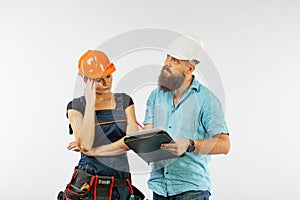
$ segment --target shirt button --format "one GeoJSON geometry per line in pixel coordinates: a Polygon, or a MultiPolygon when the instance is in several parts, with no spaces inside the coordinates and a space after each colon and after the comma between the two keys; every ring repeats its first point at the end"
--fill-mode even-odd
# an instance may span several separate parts
{"type": "Polygon", "coordinates": [[[170,129],[173,127],[169,126],[170,129]]]}
{"type": "Polygon", "coordinates": [[[166,172],[166,174],[169,174],[169,172],[166,172]]]}

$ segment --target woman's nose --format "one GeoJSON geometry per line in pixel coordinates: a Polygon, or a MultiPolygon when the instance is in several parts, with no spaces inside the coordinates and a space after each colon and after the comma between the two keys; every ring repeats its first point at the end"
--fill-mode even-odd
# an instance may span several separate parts
{"type": "Polygon", "coordinates": [[[102,80],[102,84],[105,85],[107,82],[107,80],[105,76],[102,80]]]}

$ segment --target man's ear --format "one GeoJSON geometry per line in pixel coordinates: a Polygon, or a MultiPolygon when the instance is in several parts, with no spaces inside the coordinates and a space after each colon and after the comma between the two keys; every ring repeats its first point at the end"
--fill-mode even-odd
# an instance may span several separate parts
{"type": "Polygon", "coordinates": [[[189,64],[186,70],[186,71],[188,74],[192,74],[195,69],[195,66],[190,63],[189,64]]]}

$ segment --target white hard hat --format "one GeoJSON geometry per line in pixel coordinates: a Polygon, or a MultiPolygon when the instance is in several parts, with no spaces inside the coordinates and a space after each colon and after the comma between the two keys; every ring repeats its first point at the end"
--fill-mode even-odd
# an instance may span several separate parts
{"type": "Polygon", "coordinates": [[[172,42],[170,44],[167,48],[167,53],[171,56],[177,59],[182,60],[190,60],[188,61],[195,60],[201,62],[203,61],[204,55],[205,53],[203,49],[203,44],[199,39],[192,36],[187,35],[183,36],[183,35],[176,39],[172,42]]]}

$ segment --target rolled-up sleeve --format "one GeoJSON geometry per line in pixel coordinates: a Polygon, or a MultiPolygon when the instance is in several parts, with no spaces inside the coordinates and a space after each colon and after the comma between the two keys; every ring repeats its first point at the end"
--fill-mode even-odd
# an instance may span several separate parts
{"type": "Polygon", "coordinates": [[[217,134],[221,133],[225,133],[229,134],[224,116],[223,109],[222,111],[222,106],[219,100],[213,93],[209,92],[209,98],[206,98],[205,102],[203,105],[201,115],[202,113],[202,118],[201,116],[203,127],[204,125],[205,130],[208,135],[208,137],[211,137],[217,134]]]}

